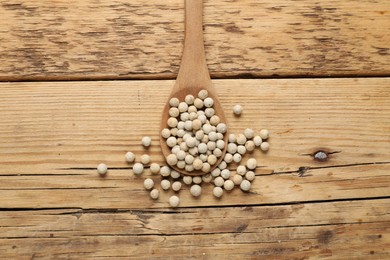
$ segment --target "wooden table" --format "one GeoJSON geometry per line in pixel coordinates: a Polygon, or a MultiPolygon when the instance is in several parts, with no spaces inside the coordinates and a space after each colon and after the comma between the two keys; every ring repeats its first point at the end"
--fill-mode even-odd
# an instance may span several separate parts
{"type": "Polygon", "coordinates": [[[186,186],[180,193],[181,203],[178,209],[168,207],[167,201],[172,192],[162,192],[159,201],[152,201],[142,186],[143,179],[151,174],[147,171],[142,177],[134,177],[124,159],[125,151],[132,151],[138,156],[146,152],[151,154],[153,161],[163,164],[158,141],[160,114],[178,71],[183,39],[184,13],[182,0],[83,1],[79,0],[60,1],[0,0],[0,125],[0,255],[2,259],[98,259],[131,258],[278,259],[390,259],[390,2],[383,0],[371,1],[301,0],[295,1],[205,0],[204,24],[207,61],[213,81],[227,115],[231,133],[239,133],[247,127],[271,130],[270,149],[266,154],[256,151],[253,155],[259,162],[251,193],[244,193],[237,189],[218,200],[211,195],[212,185],[203,185],[203,197],[193,200],[186,186]],[[106,178],[99,178],[95,167],[101,162],[108,163],[109,172],[106,178]],[[153,145],[149,151],[143,150],[139,141],[144,134],[152,137],[153,145]],[[231,114],[232,105],[243,104],[244,112],[240,119],[231,114]],[[315,158],[318,151],[324,151],[328,159],[321,161],[315,158]]]}

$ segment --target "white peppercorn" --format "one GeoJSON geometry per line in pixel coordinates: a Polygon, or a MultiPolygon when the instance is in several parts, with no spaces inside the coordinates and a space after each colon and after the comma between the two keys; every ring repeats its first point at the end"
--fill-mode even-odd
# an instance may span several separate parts
{"type": "Polygon", "coordinates": [[[150,161],[150,156],[148,154],[144,154],[140,157],[142,158],[140,159],[142,164],[144,164],[144,165],[149,163],[150,161]]]}
{"type": "Polygon", "coordinates": [[[206,125],[205,123],[202,127],[202,129],[205,135],[206,133],[207,135],[212,131],[212,127],[211,125],[206,123],[206,125]]]}
{"type": "Polygon", "coordinates": [[[257,135],[257,137],[256,135],[253,139],[253,141],[256,147],[260,146],[262,142],[262,138],[261,137],[257,135]]]}
{"type": "Polygon", "coordinates": [[[269,143],[268,142],[264,142],[262,143],[261,143],[260,147],[263,152],[264,150],[264,152],[269,150],[269,143]]]}
{"type": "Polygon", "coordinates": [[[154,174],[155,174],[159,173],[160,169],[160,165],[156,163],[152,163],[150,166],[150,171],[154,174]]]}
{"type": "Polygon", "coordinates": [[[208,134],[208,136],[210,141],[217,141],[218,137],[216,132],[212,131],[208,134]]]}
{"type": "Polygon", "coordinates": [[[210,124],[216,126],[220,123],[220,118],[216,115],[215,115],[211,117],[210,120],[210,124]]]}
{"type": "Polygon", "coordinates": [[[212,154],[213,155],[209,155],[208,158],[207,162],[211,165],[215,165],[217,161],[217,157],[216,156],[212,154]]]}
{"type": "Polygon", "coordinates": [[[175,208],[176,207],[180,204],[180,200],[179,197],[175,196],[171,196],[169,199],[169,202],[170,206],[175,208]]]}
{"type": "Polygon", "coordinates": [[[246,143],[247,139],[245,136],[246,135],[240,134],[237,136],[237,143],[240,145],[244,145],[246,143]]]}
{"type": "Polygon", "coordinates": [[[97,172],[101,175],[105,175],[107,172],[107,165],[103,163],[100,163],[97,167],[97,172]]]}
{"type": "Polygon", "coordinates": [[[222,170],[227,168],[227,163],[224,161],[222,161],[218,166],[218,168],[222,170]]]}
{"type": "Polygon", "coordinates": [[[155,189],[153,189],[150,193],[150,197],[155,200],[159,198],[159,190],[155,189]]]}
{"type": "Polygon", "coordinates": [[[197,156],[198,154],[198,148],[197,147],[193,147],[191,148],[190,148],[188,152],[190,152],[188,153],[194,156],[197,156]]]}
{"type": "Polygon", "coordinates": [[[216,177],[214,180],[214,185],[218,187],[222,187],[224,183],[224,179],[221,177],[216,177]]]}
{"type": "Polygon", "coordinates": [[[185,122],[184,128],[189,131],[192,130],[192,121],[189,120],[185,122]]]}
{"type": "Polygon", "coordinates": [[[213,176],[211,174],[207,174],[202,176],[202,181],[206,183],[210,183],[212,180],[213,176]]]}
{"type": "Polygon", "coordinates": [[[201,159],[203,163],[207,162],[208,156],[205,154],[200,154],[199,157],[199,159],[201,159]]]}
{"type": "Polygon", "coordinates": [[[231,143],[235,143],[236,141],[237,140],[235,135],[233,134],[229,134],[228,138],[228,142],[231,143]]]}
{"type": "Polygon", "coordinates": [[[241,190],[244,191],[249,191],[251,187],[251,183],[247,180],[243,180],[240,185],[241,190]]]}
{"type": "Polygon", "coordinates": [[[257,164],[257,163],[256,159],[252,158],[251,158],[247,160],[246,165],[248,169],[252,170],[256,168],[257,164]]]}
{"type": "Polygon", "coordinates": [[[254,133],[253,129],[249,128],[247,128],[244,130],[244,134],[247,139],[252,139],[254,137],[254,133]]]}
{"type": "Polygon", "coordinates": [[[200,129],[202,126],[202,122],[198,119],[194,119],[192,122],[192,129],[196,131],[200,129]]]}
{"type": "Polygon", "coordinates": [[[269,131],[266,129],[262,129],[259,134],[259,135],[262,139],[263,140],[264,140],[268,139],[269,135],[269,131]]]}
{"type": "Polygon", "coordinates": [[[188,109],[188,104],[184,102],[180,102],[178,106],[179,111],[182,113],[187,111],[188,109]]]}
{"type": "Polygon", "coordinates": [[[172,183],[172,190],[177,192],[178,191],[180,190],[182,186],[181,182],[177,181],[176,181],[172,183]]]}
{"type": "Polygon", "coordinates": [[[176,166],[180,169],[184,169],[186,165],[185,161],[178,161],[176,166]]]}
{"type": "Polygon", "coordinates": [[[208,141],[210,142],[207,142],[207,149],[210,151],[214,151],[212,150],[216,149],[216,142],[212,141],[208,141]]]}
{"type": "Polygon", "coordinates": [[[234,188],[234,184],[232,180],[227,180],[224,182],[224,186],[223,186],[225,190],[229,191],[233,189],[234,188]]]}
{"type": "Polygon", "coordinates": [[[200,186],[196,184],[194,185],[192,185],[190,189],[190,192],[192,196],[197,197],[201,195],[201,190],[202,192],[201,186],[200,186]]]}
{"type": "Polygon", "coordinates": [[[193,180],[191,176],[184,176],[183,178],[183,182],[187,185],[193,184],[192,183],[192,179],[193,180]]]}
{"type": "Polygon", "coordinates": [[[197,115],[197,110],[196,106],[192,105],[190,107],[189,105],[188,112],[189,113],[195,112],[197,115]]]}
{"type": "MultiPolygon", "coordinates": [[[[180,149],[184,151],[188,151],[189,148],[188,147],[186,143],[184,142],[183,142],[179,144],[180,149]]],[[[167,142],[168,144],[168,141],[167,142]]]]}
{"type": "Polygon", "coordinates": [[[169,104],[171,107],[177,107],[179,104],[179,99],[175,97],[174,97],[170,99],[169,104]]]}
{"type": "Polygon", "coordinates": [[[171,136],[171,137],[168,138],[166,142],[169,147],[173,147],[177,144],[177,140],[176,138],[171,136]]]}
{"type": "Polygon", "coordinates": [[[184,101],[185,99],[185,102],[189,105],[193,104],[194,102],[194,98],[195,100],[194,96],[189,94],[190,95],[186,95],[184,101]]]}
{"type": "Polygon", "coordinates": [[[229,153],[226,153],[224,157],[224,161],[227,163],[231,163],[233,160],[233,155],[229,153]]]}
{"type": "Polygon", "coordinates": [[[188,120],[189,120],[189,113],[185,112],[180,114],[180,119],[183,123],[188,120]]]}
{"type": "Polygon", "coordinates": [[[185,131],[182,129],[178,129],[178,132],[177,130],[176,134],[178,137],[183,137],[185,135],[185,131]]]}
{"type": "Polygon", "coordinates": [[[172,136],[177,136],[177,133],[179,129],[177,128],[171,128],[170,132],[171,130],[171,133],[172,136]]]}
{"type": "Polygon", "coordinates": [[[218,158],[222,156],[222,152],[221,149],[217,148],[213,150],[213,154],[217,157],[218,157],[218,158]]]}
{"type": "Polygon", "coordinates": [[[235,154],[237,151],[237,145],[234,143],[229,143],[227,148],[227,152],[231,154],[235,154]]]}
{"type": "Polygon", "coordinates": [[[225,146],[225,142],[222,140],[217,140],[216,145],[217,148],[221,150],[223,150],[225,146]]]}
{"type": "Polygon", "coordinates": [[[205,99],[204,100],[204,106],[208,108],[212,107],[214,104],[214,100],[212,98],[208,97],[205,99]]]}
{"type": "Polygon", "coordinates": [[[218,198],[220,198],[223,194],[223,189],[220,187],[214,187],[213,191],[213,195],[218,198]]]}
{"type": "Polygon", "coordinates": [[[173,154],[177,154],[180,150],[181,152],[180,146],[179,145],[175,145],[175,146],[171,148],[171,153],[173,154]]]}
{"type": "Polygon", "coordinates": [[[200,90],[198,93],[198,97],[202,100],[206,99],[208,96],[208,91],[203,89],[204,90],[200,90]]]}
{"type": "Polygon", "coordinates": [[[238,145],[237,148],[237,152],[242,155],[244,155],[246,153],[246,149],[244,145],[238,145]]]}
{"type": "Polygon", "coordinates": [[[219,123],[216,128],[217,132],[224,134],[227,130],[227,128],[226,124],[222,123],[219,123]]]}
{"type": "Polygon", "coordinates": [[[164,190],[168,190],[170,188],[171,184],[169,180],[165,179],[164,178],[161,182],[161,184],[160,184],[162,189],[164,190]]]}
{"type": "Polygon", "coordinates": [[[148,178],[144,180],[144,187],[146,190],[150,190],[152,189],[154,185],[154,181],[152,179],[148,178]]]}
{"type": "Polygon", "coordinates": [[[245,147],[248,152],[252,152],[255,148],[255,146],[254,141],[250,140],[245,143],[245,147]]]}
{"type": "Polygon", "coordinates": [[[171,133],[169,129],[168,128],[164,128],[161,132],[161,136],[166,139],[169,137],[170,137],[171,133]]]}
{"type": "Polygon", "coordinates": [[[194,160],[194,157],[192,155],[188,154],[185,156],[185,162],[188,164],[192,164],[194,160]]]}
{"type": "Polygon", "coordinates": [[[243,179],[243,177],[241,175],[237,174],[233,176],[233,180],[232,178],[234,184],[236,185],[240,185],[243,179]]]}
{"type": "Polygon", "coordinates": [[[217,136],[218,140],[223,140],[224,139],[224,135],[221,133],[217,133],[217,136]]]}
{"type": "Polygon", "coordinates": [[[209,136],[208,135],[204,135],[201,141],[203,144],[204,142],[206,145],[209,140],[209,136]]]}
{"type": "Polygon", "coordinates": [[[191,112],[189,115],[189,120],[193,120],[197,119],[198,116],[196,112],[191,112]]]}
{"type": "Polygon", "coordinates": [[[242,157],[239,153],[235,153],[233,156],[233,161],[237,163],[239,163],[241,161],[242,157]]]}
{"type": "Polygon", "coordinates": [[[196,184],[200,184],[202,182],[202,178],[200,176],[196,176],[192,178],[192,182],[196,184]]]}
{"type": "Polygon", "coordinates": [[[134,153],[130,152],[127,152],[125,156],[126,161],[130,163],[134,162],[135,158],[135,157],[134,153]]]}
{"type": "Polygon", "coordinates": [[[200,141],[204,137],[204,133],[203,130],[198,130],[195,134],[195,138],[200,141]]]}
{"type": "Polygon", "coordinates": [[[203,165],[201,169],[202,172],[207,173],[209,172],[211,168],[210,164],[206,162],[207,163],[203,163],[203,165]]]}
{"type": "Polygon", "coordinates": [[[194,169],[193,165],[186,165],[185,167],[185,171],[190,172],[194,171],[194,169]]]}
{"type": "MultiPolygon", "coordinates": [[[[186,155],[185,151],[181,150],[179,150],[176,154],[178,160],[184,160],[186,155]]],[[[180,146],[179,147],[180,149],[180,146]]]]}
{"type": "Polygon", "coordinates": [[[168,110],[170,111],[168,112],[171,117],[178,117],[180,112],[179,112],[178,108],[174,107],[172,107],[168,110]]]}
{"type": "Polygon", "coordinates": [[[253,171],[249,171],[245,174],[245,178],[249,181],[253,181],[255,178],[255,173],[253,171]]]}
{"type": "Polygon", "coordinates": [[[194,147],[196,144],[196,138],[190,137],[188,137],[185,142],[186,142],[187,146],[190,148],[194,147]]]}
{"type": "Polygon", "coordinates": [[[230,175],[230,170],[226,169],[225,169],[221,171],[221,177],[224,179],[229,179],[230,175]]]}
{"type": "Polygon", "coordinates": [[[167,121],[168,126],[172,128],[176,127],[178,123],[178,120],[176,118],[172,117],[170,117],[167,121]]]}
{"type": "Polygon", "coordinates": [[[203,106],[204,105],[202,100],[200,98],[196,98],[194,101],[194,106],[199,109],[201,109],[203,106]]]}
{"type": "Polygon", "coordinates": [[[193,162],[193,164],[192,164],[195,170],[199,170],[202,169],[203,165],[203,162],[198,158],[196,158],[193,162]]]}
{"type": "Polygon", "coordinates": [[[172,166],[177,164],[178,160],[176,155],[174,154],[169,154],[166,158],[166,160],[168,164],[168,165],[172,166]]]}
{"type": "Polygon", "coordinates": [[[160,172],[161,176],[166,177],[170,176],[171,171],[169,167],[167,166],[163,166],[162,168],[161,166],[160,172]]]}
{"type": "Polygon", "coordinates": [[[198,116],[199,121],[200,120],[202,124],[206,124],[207,120],[207,117],[203,114],[199,115],[198,116]]]}
{"type": "Polygon", "coordinates": [[[133,173],[137,175],[141,174],[143,172],[144,168],[144,166],[140,163],[135,163],[133,166],[133,173]]]}
{"type": "Polygon", "coordinates": [[[234,114],[239,116],[240,115],[241,115],[243,109],[242,109],[241,105],[235,105],[233,108],[233,110],[234,114]]]}
{"type": "Polygon", "coordinates": [[[142,144],[144,147],[148,147],[150,146],[152,141],[150,137],[148,136],[144,136],[142,139],[142,144]]]}
{"type": "Polygon", "coordinates": [[[247,171],[245,166],[241,165],[239,166],[238,166],[236,170],[238,172],[236,173],[242,176],[245,175],[245,174],[247,171]]]}
{"type": "Polygon", "coordinates": [[[198,146],[198,152],[201,154],[203,154],[207,152],[208,148],[206,144],[204,143],[200,143],[198,146]]]}
{"type": "Polygon", "coordinates": [[[211,174],[213,177],[217,177],[220,176],[221,170],[219,168],[215,168],[211,173],[211,174]]]}
{"type": "Polygon", "coordinates": [[[180,173],[174,170],[171,170],[171,174],[170,175],[173,179],[177,179],[181,176],[180,173]]]}
{"type": "Polygon", "coordinates": [[[207,108],[206,107],[205,112],[206,117],[210,118],[211,117],[215,114],[215,110],[212,108],[207,108]]]}

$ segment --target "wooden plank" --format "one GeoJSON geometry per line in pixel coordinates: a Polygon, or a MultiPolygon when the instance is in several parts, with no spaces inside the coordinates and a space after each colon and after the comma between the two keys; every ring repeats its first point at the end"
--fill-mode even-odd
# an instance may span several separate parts
{"type": "MultiPolygon", "coordinates": [[[[184,19],[183,0],[156,1],[128,1],[120,0],[115,2],[70,0],[66,1],[0,0],[0,14],[2,18],[0,25],[0,51],[1,55],[0,80],[5,81],[16,80],[85,79],[152,78],[174,78],[177,74],[183,39],[184,19]]],[[[327,0],[314,2],[309,0],[290,1],[286,0],[268,1],[243,0],[239,1],[218,0],[205,2],[204,18],[206,54],[212,77],[247,77],[357,75],[390,75],[389,55],[390,29],[390,1],[380,0],[347,1],[327,0]]]]}
{"type": "MultiPolygon", "coordinates": [[[[130,166],[124,162],[125,151],[132,151],[138,156],[144,153],[150,153],[153,161],[163,164],[158,141],[158,133],[160,113],[173,81],[105,81],[101,82],[61,82],[5,83],[0,84],[2,91],[0,99],[0,165],[0,192],[2,208],[44,208],[71,207],[94,208],[166,208],[170,192],[162,194],[158,202],[151,201],[142,187],[143,178],[150,175],[147,171],[142,178],[131,176],[130,166]],[[106,162],[110,168],[107,178],[98,178],[95,168],[99,162],[106,162]],[[149,134],[153,140],[152,148],[147,152],[140,146],[140,138],[149,134]]],[[[260,166],[255,170],[258,177],[253,186],[251,194],[242,194],[238,189],[218,200],[212,198],[210,185],[204,187],[204,196],[198,200],[193,200],[185,187],[179,195],[182,199],[181,206],[193,206],[258,204],[277,204],[289,202],[322,201],[356,198],[390,197],[389,159],[390,149],[390,97],[389,92],[390,78],[358,78],[354,79],[327,79],[253,80],[213,80],[227,115],[231,133],[238,133],[249,126],[255,129],[268,128],[271,132],[271,150],[266,154],[256,151],[252,156],[258,159],[260,166]],[[329,161],[317,162],[310,154],[320,149],[330,152],[329,161]],[[230,111],[235,103],[241,103],[244,107],[242,118],[235,118],[230,111]]],[[[154,176],[156,182],[161,178],[154,176]]]]}
{"type": "Polygon", "coordinates": [[[356,201],[258,207],[243,207],[183,209],[179,212],[153,211],[142,211],[104,212],[73,210],[46,210],[10,212],[0,212],[2,227],[0,235],[0,251],[3,257],[10,258],[42,258],[65,258],[128,257],[140,258],[145,257],[197,257],[209,259],[222,258],[250,258],[267,257],[271,259],[304,259],[312,257],[326,257],[331,259],[374,258],[382,259],[390,257],[390,199],[356,201]]]}

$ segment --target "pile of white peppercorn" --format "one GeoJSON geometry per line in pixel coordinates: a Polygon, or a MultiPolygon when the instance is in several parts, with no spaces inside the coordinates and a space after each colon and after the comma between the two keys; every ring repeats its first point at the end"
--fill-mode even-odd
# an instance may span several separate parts
{"type": "MultiPolygon", "coordinates": [[[[199,197],[202,193],[202,184],[214,184],[213,195],[217,198],[222,197],[224,190],[228,192],[237,187],[246,192],[250,191],[251,183],[255,179],[256,159],[250,158],[242,165],[243,154],[252,153],[256,148],[266,152],[270,148],[267,140],[269,136],[268,130],[262,129],[257,135],[252,129],[248,128],[241,134],[229,134],[227,145],[223,140],[227,127],[215,114],[213,107],[213,100],[208,97],[207,91],[202,90],[196,98],[190,95],[185,96],[184,103],[175,98],[170,100],[171,109],[169,111],[170,117],[167,123],[169,128],[162,130],[161,134],[171,149],[170,155],[166,158],[168,165],[161,166],[156,163],[152,163],[149,154],[143,154],[137,163],[135,156],[132,152],[127,152],[125,158],[128,163],[134,163],[132,167],[134,175],[140,176],[148,167],[151,174],[158,174],[162,177],[160,188],[164,191],[171,189],[177,194],[170,197],[168,202],[171,207],[177,207],[180,203],[179,193],[182,188],[183,184],[190,186],[189,190],[192,196],[199,197]],[[169,167],[175,166],[188,172],[199,170],[205,173],[200,176],[194,176],[184,175],[169,167]],[[210,170],[221,155],[226,144],[226,153],[220,163],[211,172],[210,170]],[[234,171],[228,167],[232,162],[237,166],[234,171]]],[[[150,197],[155,200],[159,199],[160,191],[152,178],[145,178],[143,187],[150,192],[150,197]]],[[[152,141],[150,137],[142,137],[142,145],[147,148],[151,145],[152,141]]],[[[99,164],[97,171],[103,176],[107,171],[107,165],[99,164]]],[[[239,104],[233,107],[233,113],[237,116],[241,116],[242,108],[239,104]]]]}
{"type": "Polygon", "coordinates": [[[176,167],[190,173],[194,171],[200,171],[207,174],[216,164],[223,153],[225,146],[224,135],[227,130],[226,124],[222,122],[219,116],[215,114],[214,101],[208,94],[207,90],[200,90],[197,97],[190,95],[186,95],[184,101],[180,101],[179,99],[174,97],[169,100],[170,107],[169,112],[169,117],[167,121],[167,127],[162,130],[161,135],[166,141],[166,145],[171,149],[170,153],[166,158],[168,165],[176,167]]]}

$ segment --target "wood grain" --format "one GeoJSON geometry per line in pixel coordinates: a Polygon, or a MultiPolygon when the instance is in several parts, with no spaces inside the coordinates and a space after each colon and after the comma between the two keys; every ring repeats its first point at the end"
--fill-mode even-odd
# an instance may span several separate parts
{"type": "MultiPolygon", "coordinates": [[[[0,107],[0,153],[1,173],[0,192],[2,208],[50,207],[123,208],[166,207],[167,198],[172,193],[163,194],[160,201],[155,203],[149,199],[142,187],[143,178],[132,176],[130,166],[124,160],[124,153],[132,150],[138,157],[144,153],[150,154],[153,161],[162,165],[163,161],[158,140],[161,112],[173,81],[106,81],[94,82],[1,83],[2,93],[0,107]],[[107,178],[97,176],[96,167],[99,162],[106,162],[110,168],[107,178]],[[140,141],[143,135],[150,135],[154,143],[148,152],[142,148],[140,141]]],[[[221,80],[213,81],[225,110],[231,133],[238,133],[248,127],[257,130],[268,128],[271,132],[271,150],[265,154],[257,151],[252,155],[260,162],[256,172],[258,178],[253,185],[252,194],[242,194],[238,189],[219,201],[210,196],[211,187],[204,187],[205,196],[198,200],[191,199],[186,187],[182,192],[182,206],[232,205],[247,204],[277,204],[291,202],[331,200],[366,197],[385,197],[390,195],[389,163],[390,145],[390,96],[388,91],[390,80],[386,78],[361,79],[221,80]],[[320,149],[329,152],[329,160],[324,162],[315,161],[312,154],[320,149]],[[243,104],[244,112],[241,118],[235,118],[230,111],[235,103],[243,104]]],[[[233,171],[238,166],[230,165],[233,171]]],[[[154,176],[156,182],[161,178],[154,176]]]]}
{"type": "Polygon", "coordinates": [[[308,203],[300,205],[267,206],[220,208],[188,208],[175,212],[139,210],[135,211],[104,211],[73,209],[44,210],[36,211],[21,211],[16,215],[12,212],[0,212],[0,219],[2,226],[0,237],[0,250],[5,258],[92,258],[103,257],[107,258],[120,257],[146,258],[179,257],[193,257],[207,259],[232,258],[256,259],[263,257],[274,259],[303,259],[313,256],[334,259],[388,258],[390,242],[390,199],[368,200],[349,202],[321,203],[308,203]]]}
{"type": "MultiPolygon", "coordinates": [[[[173,78],[177,75],[183,41],[184,17],[184,5],[182,0],[153,1],[86,1],[74,0],[64,1],[0,0],[0,50],[1,56],[0,81],[43,80],[145,78],[173,78]]],[[[307,0],[291,1],[285,0],[269,1],[242,0],[238,1],[222,0],[205,1],[204,24],[207,61],[212,77],[248,77],[366,75],[390,75],[389,53],[390,31],[390,2],[385,0],[339,1],[334,0],[314,1],[307,0]]]]}

